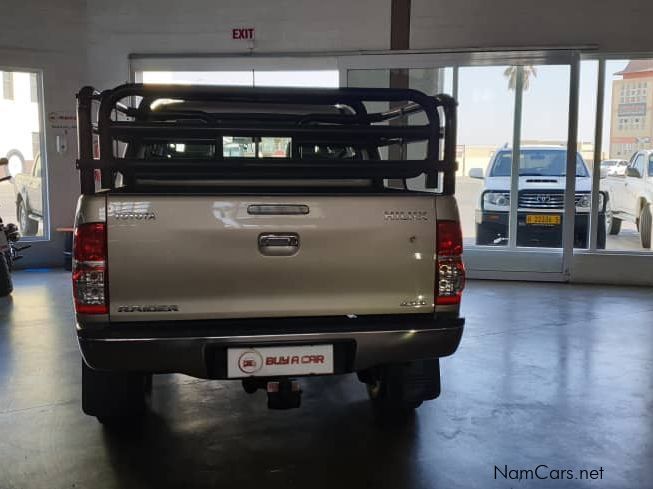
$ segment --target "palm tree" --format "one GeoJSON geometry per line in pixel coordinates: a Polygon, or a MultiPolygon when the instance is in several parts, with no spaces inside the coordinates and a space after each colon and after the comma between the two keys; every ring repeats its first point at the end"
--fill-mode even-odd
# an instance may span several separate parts
{"type": "Polygon", "coordinates": [[[509,90],[515,90],[516,88],[517,73],[521,70],[523,74],[523,90],[528,90],[530,85],[530,81],[531,77],[535,78],[537,75],[537,71],[535,66],[529,65],[525,65],[523,66],[511,66],[505,69],[504,74],[505,77],[508,78],[508,86],[509,90]]]}

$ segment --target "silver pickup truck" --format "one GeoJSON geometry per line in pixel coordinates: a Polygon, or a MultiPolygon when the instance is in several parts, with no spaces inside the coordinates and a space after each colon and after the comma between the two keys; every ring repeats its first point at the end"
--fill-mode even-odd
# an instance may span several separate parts
{"type": "Polygon", "coordinates": [[[439,358],[452,354],[460,342],[464,321],[458,313],[465,278],[458,210],[454,199],[455,151],[455,102],[448,96],[430,97],[414,90],[370,89],[302,90],[129,84],[99,93],[87,86],[78,93],[79,161],[81,193],[75,218],[73,288],[77,333],[83,358],[83,411],[107,424],[143,414],[152,374],[181,373],[205,379],[239,379],[247,392],[266,389],[270,408],[298,407],[300,399],[299,377],[357,372],[373,402],[383,413],[403,413],[440,394],[439,358]],[[406,179],[423,181],[423,191],[407,190],[406,179]],[[368,113],[368,103],[385,103],[387,111],[368,113]],[[93,138],[99,137],[100,158],[93,158],[93,138]],[[101,173],[101,186],[93,178],[98,169],[101,173]]]}
{"type": "Polygon", "coordinates": [[[651,248],[653,205],[653,150],[644,150],[635,153],[630,160],[623,176],[614,175],[606,177],[601,183],[602,189],[608,192],[609,196],[606,213],[606,226],[609,234],[614,235],[620,233],[622,221],[626,220],[635,224],[639,232],[642,248],[647,249],[651,248]]]}

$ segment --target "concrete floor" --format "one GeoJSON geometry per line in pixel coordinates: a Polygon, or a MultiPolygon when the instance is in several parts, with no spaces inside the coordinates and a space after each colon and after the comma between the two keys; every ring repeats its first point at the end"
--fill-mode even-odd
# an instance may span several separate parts
{"type": "Polygon", "coordinates": [[[237,487],[468,488],[552,487],[653,488],[653,292],[649,289],[516,283],[470,282],[464,301],[467,329],[458,353],[442,362],[443,393],[440,399],[424,404],[410,421],[396,425],[378,424],[370,413],[363,386],[352,375],[306,382],[303,408],[292,411],[267,411],[263,392],[249,397],[237,383],[201,381],[183,376],[161,376],[155,379],[152,414],[139,431],[111,434],[80,411],[80,360],[73,331],[68,276],[65,272],[24,271],[16,273],[14,298],[0,303],[0,488],[52,488],[237,487]],[[531,470],[542,463],[553,469],[589,470],[603,468],[603,480],[519,481],[495,478],[495,466],[531,470]]]}

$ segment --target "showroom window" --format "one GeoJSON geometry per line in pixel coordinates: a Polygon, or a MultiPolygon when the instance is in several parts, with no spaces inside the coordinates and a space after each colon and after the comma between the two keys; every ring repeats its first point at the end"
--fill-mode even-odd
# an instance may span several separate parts
{"type": "MultiPolygon", "coordinates": [[[[581,62],[581,100],[579,128],[581,132],[589,133],[591,125],[593,134],[597,116],[600,128],[598,142],[594,133],[587,146],[587,152],[596,155],[599,166],[593,174],[594,179],[598,176],[598,182],[593,182],[593,188],[597,195],[596,221],[594,228],[596,248],[611,251],[650,252],[650,231],[645,223],[650,222],[646,214],[651,212],[651,204],[644,196],[653,186],[647,172],[648,151],[653,149],[653,116],[651,109],[653,102],[653,92],[649,89],[653,81],[653,59],[610,59],[597,56],[600,61],[588,59],[581,62]],[[596,102],[599,82],[602,95],[598,112],[596,102]],[[589,102],[583,107],[582,98],[592,96],[596,99],[593,104],[589,102]],[[630,167],[636,170],[643,178],[629,172],[630,167]],[[645,224],[639,228],[643,219],[645,224]]],[[[589,162],[594,168],[593,157],[589,162]]]]}
{"type": "Polygon", "coordinates": [[[48,236],[46,199],[44,197],[46,190],[46,163],[42,150],[44,146],[42,125],[41,86],[41,77],[39,72],[2,70],[3,95],[0,99],[0,157],[5,157],[9,160],[8,171],[14,179],[0,183],[0,210],[6,221],[16,222],[24,238],[44,238],[48,236]]]}

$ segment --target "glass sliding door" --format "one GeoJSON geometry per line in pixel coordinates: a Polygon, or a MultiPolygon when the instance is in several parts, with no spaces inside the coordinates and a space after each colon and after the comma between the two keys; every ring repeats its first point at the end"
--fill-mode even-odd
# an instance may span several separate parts
{"type": "Polygon", "coordinates": [[[653,275],[648,273],[653,259],[651,252],[651,218],[653,201],[653,54],[614,54],[586,53],[581,64],[581,95],[579,135],[591,133],[586,144],[592,147],[592,195],[589,240],[589,247],[573,249],[571,281],[618,284],[653,285],[653,275]]]}
{"type": "Polygon", "coordinates": [[[603,138],[602,147],[605,158],[600,162],[603,175],[599,188],[608,196],[607,220],[608,236],[605,250],[647,252],[651,251],[651,221],[653,199],[653,58],[645,59],[611,59],[605,61],[605,97],[603,109],[603,138]]]}
{"type": "MultiPolygon", "coordinates": [[[[565,190],[570,187],[571,210],[577,197],[573,187],[576,172],[587,168],[581,156],[568,177],[567,170],[573,162],[568,156],[567,147],[573,120],[570,116],[570,89],[572,85],[572,66],[579,58],[573,51],[529,53],[455,53],[424,55],[357,56],[339,61],[341,76],[349,86],[391,86],[392,70],[403,70],[408,74],[409,86],[431,94],[440,91],[454,95],[459,101],[456,193],[466,247],[466,262],[471,277],[566,280],[562,243],[574,241],[574,225],[565,230],[565,190]]],[[[568,221],[573,224],[574,217],[571,211],[568,221]]]]}
{"type": "MultiPolygon", "coordinates": [[[[518,188],[518,208],[516,242],[517,247],[538,248],[562,248],[567,157],[570,67],[563,65],[527,65],[522,67],[522,101],[520,153],[518,188]]],[[[590,173],[581,155],[576,157],[577,199],[582,196],[586,214],[589,213],[590,173]]],[[[582,238],[574,241],[583,247],[582,238]]],[[[577,225],[578,234],[582,234],[582,229],[577,225]]],[[[585,242],[587,221],[585,219],[585,242]]]]}
{"type": "Polygon", "coordinates": [[[459,207],[465,246],[504,247],[509,244],[510,193],[515,92],[507,84],[506,75],[511,66],[493,66],[460,67],[458,77],[458,98],[459,102],[458,133],[459,175],[457,179],[456,196],[459,207]]]}

